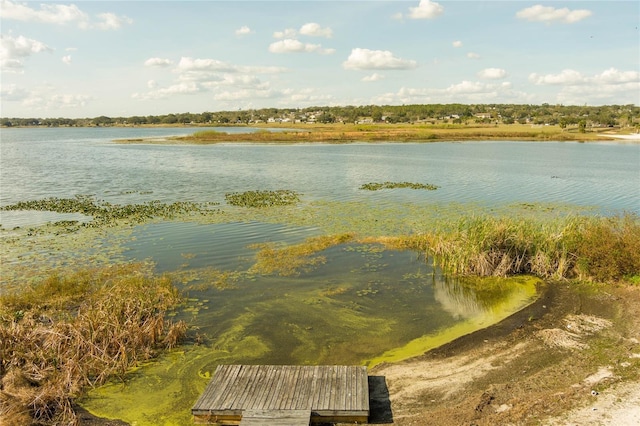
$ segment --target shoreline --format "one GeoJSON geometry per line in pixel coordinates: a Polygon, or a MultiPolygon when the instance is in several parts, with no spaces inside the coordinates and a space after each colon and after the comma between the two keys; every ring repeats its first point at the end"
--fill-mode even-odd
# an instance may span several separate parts
{"type": "MultiPolygon", "coordinates": [[[[586,293],[584,288],[575,288],[572,283],[557,282],[549,284],[537,301],[497,324],[462,337],[410,360],[377,366],[369,374],[385,377],[387,388],[386,413],[379,413],[384,418],[392,418],[395,425],[530,424],[593,424],[593,415],[612,424],[634,424],[628,416],[640,416],[633,399],[621,397],[640,388],[637,374],[640,369],[640,322],[636,317],[640,309],[640,287],[605,287],[596,292],[586,293]],[[581,330],[574,325],[573,335],[582,346],[571,347],[553,346],[541,338],[548,332],[567,330],[574,318],[597,319],[608,325],[601,329],[581,330]],[[579,408],[590,405],[600,407],[600,412],[579,408]],[[605,350],[612,356],[603,358],[601,350],[605,350]],[[604,398],[593,397],[601,394],[604,398]]],[[[383,408],[383,401],[372,401],[372,406],[383,408]]],[[[374,389],[373,395],[381,394],[374,389]]]]}

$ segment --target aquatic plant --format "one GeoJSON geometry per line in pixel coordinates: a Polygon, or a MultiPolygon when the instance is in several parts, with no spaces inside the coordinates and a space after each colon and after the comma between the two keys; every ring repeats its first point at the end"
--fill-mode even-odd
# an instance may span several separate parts
{"type": "Polygon", "coordinates": [[[282,206],[295,204],[300,201],[300,195],[294,191],[290,190],[277,190],[273,191],[265,190],[259,190],[255,191],[237,192],[225,194],[225,199],[230,205],[246,207],[263,207],[282,206]]]}
{"type": "Polygon", "coordinates": [[[379,190],[386,189],[407,188],[416,190],[419,189],[430,190],[434,190],[438,189],[438,186],[431,184],[426,184],[406,182],[388,182],[378,183],[375,182],[363,184],[360,188],[362,190],[376,191],[379,190]]]}
{"type": "Polygon", "coordinates": [[[256,263],[250,268],[249,272],[267,275],[272,274],[277,274],[281,276],[287,276],[298,275],[302,272],[308,272],[318,265],[324,264],[327,260],[322,256],[313,256],[313,255],[330,247],[351,241],[353,238],[353,234],[339,234],[341,235],[312,237],[300,244],[289,246],[279,247],[271,243],[257,244],[250,247],[259,250],[256,255],[256,263]]]}
{"type": "Polygon", "coordinates": [[[54,274],[18,293],[2,294],[0,298],[0,404],[0,413],[8,424],[75,424],[76,418],[72,406],[73,399],[81,395],[86,388],[102,384],[112,377],[124,378],[129,370],[138,363],[153,358],[159,349],[175,347],[185,335],[187,326],[184,322],[173,323],[165,319],[165,313],[182,300],[170,280],[164,277],[148,276],[141,265],[130,264],[93,270],[85,270],[67,275],[54,274]]]}
{"type": "Polygon", "coordinates": [[[438,263],[448,272],[461,275],[504,276],[519,274],[532,274],[540,277],[557,279],[576,278],[599,281],[618,280],[635,275],[640,271],[640,219],[634,214],[612,217],[594,217],[590,216],[568,217],[551,220],[520,219],[512,217],[474,216],[465,217],[444,227],[440,231],[424,234],[420,238],[438,263]]]}
{"type": "Polygon", "coordinates": [[[130,204],[122,205],[96,200],[93,196],[78,195],[73,198],[62,198],[52,197],[39,200],[23,201],[0,208],[7,211],[18,210],[50,211],[60,213],[78,213],[93,217],[92,222],[82,223],[77,226],[99,227],[112,224],[119,220],[128,220],[135,223],[140,223],[156,217],[172,218],[180,214],[191,213],[199,213],[203,214],[216,212],[210,208],[218,203],[175,202],[168,204],[155,200],[140,204],[130,204]]]}

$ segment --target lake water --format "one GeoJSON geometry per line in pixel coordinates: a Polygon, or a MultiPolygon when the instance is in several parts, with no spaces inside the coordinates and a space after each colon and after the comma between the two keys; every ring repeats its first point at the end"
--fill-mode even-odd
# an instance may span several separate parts
{"type": "MultiPolygon", "coordinates": [[[[250,144],[188,145],[115,144],[112,140],[191,134],[199,128],[158,128],[2,129],[0,141],[0,205],[51,197],[91,196],[113,203],[138,203],[152,200],[214,202],[228,213],[213,220],[168,221],[137,226],[119,242],[118,261],[152,259],[158,272],[173,272],[190,302],[177,314],[206,339],[202,346],[187,345],[138,371],[130,381],[97,388],[84,405],[94,413],[142,425],[190,423],[189,411],[218,363],[370,364],[403,359],[500,320],[536,299],[535,282],[525,279],[491,283],[490,291],[480,291],[468,282],[448,279],[418,252],[389,250],[380,244],[355,242],[338,245],[317,254],[313,266],[290,276],[257,273],[251,269],[260,244],[292,245],[324,233],[355,231],[376,236],[419,231],[430,223],[421,208],[447,215],[458,210],[489,211],[515,206],[540,205],[550,209],[606,214],[628,211],[640,213],[640,145],[627,143],[503,142],[254,145],[250,144]],[[301,194],[301,205],[269,213],[246,213],[225,204],[225,194],[232,191],[291,189],[301,194]],[[359,189],[364,183],[385,181],[427,183],[439,186],[435,191],[399,189],[372,192],[359,189]],[[211,285],[224,273],[229,285],[211,285]]],[[[0,223],[7,234],[14,227],[34,226],[49,221],[79,218],[44,212],[0,212],[0,223]]],[[[101,239],[90,249],[109,251],[101,239]]],[[[219,131],[239,131],[243,129],[224,128],[219,131]]]]}
{"type": "MultiPolygon", "coordinates": [[[[640,145],[628,143],[482,142],[409,144],[348,144],[248,145],[244,144],[200,145],[120,145],[112,143],[113,139],[152,137],[193,133],[197,128],[62,128],[58,129],[1,129],[1,184],[0,205],[47,197],[72,197],[78,194],[90,194],[110,202],[130,203],[156,199],[163,201],[224,201],[224,193],[260,189],[290,189],[302,193],[306,199],[354,200],[372,196],[358,189],[362,184],[370,182],[399,181],[430,183],[441,187],[436,191],[392,191],[376,195],[381,202],[416,201],[494,204],[519,203],[566,203],[581,206],[596,206],[600,209],[640,211],[640,145]]],[[[221,131],[239,131],[232,127],[221,131]]]]}

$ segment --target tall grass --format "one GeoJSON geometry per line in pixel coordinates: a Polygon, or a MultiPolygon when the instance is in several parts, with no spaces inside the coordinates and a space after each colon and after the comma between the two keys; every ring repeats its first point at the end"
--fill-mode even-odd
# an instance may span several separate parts
{"type": "Polygon", "coordinates": [[[522,219],[490,216],[468,217],[449,224],[441,231],[424,235],[423,244],[441,266],[450,273],[463,275],[502,276],[517,274],[531,274],[544,278],[562,279],[569,278],[602,281],[618,280],[640,274],[640,219],[634,213],[621,216],[611,217],[569,217],[551,220],[522,219]]]}
{"type": "Polygon", "coordinates": [[[73,399],[81,395],[84,389],[104,383],[111,378],[123,378],[128,371],[139,362],[152,358],[159,349],[174,347],[185,334],[187,325],[183,322],[173,323],[165,319],[165,312],[180,301],[178,293],[168,278],[149,277],[138,264],[77,272],[69,276],[53,275],[19,294],[3,295],[0,299],[0,417],[9,424],[76,424],[77,420],[73,409],[73,399]]]}

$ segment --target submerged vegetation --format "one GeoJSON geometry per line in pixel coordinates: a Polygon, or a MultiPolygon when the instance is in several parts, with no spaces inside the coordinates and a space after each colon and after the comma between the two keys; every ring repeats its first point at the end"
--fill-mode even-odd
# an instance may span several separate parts
{"type": "Polygon", "coordinates": [[[76,424],[73,402],[86,388],[100,385],[112,378],[123,378],[131,368],[154,357],[162,349],[175,347],[185,335],[187,325],[183,322],[173,323],[165,318],[166,312],[179,303],[181,299],[169,278],[149,276],[141,265],[130,264],[99,269],[78,271],[70,274],[56,273],[18,293],[0,295],[0,415],[9,424],[76,424]]]}
{"type": "Polygon", "coordinates": [[[291,246],[279,247],[269,243],[253,245],[252,248],[259,249],[256,255],[256,262],[251,269],[251,272],[263,274],[267,275],[272,274],[277,274],[281,276],[287,276],[298,275],[303,272],[308,272],[315,266],[325,263],[325,257],[320,255],[313,257],[313,255],[333,246],[351,241],[355,237],[351,234],[341,234],[343,235],[312,237],[303,243],[291,246]]]}
{"type": "Polygon", "coordinates": [[[276,190],[272,191],[264,190],[255,191],[237,192],[225,194],[225,198],[228,204],[236,206],[247,207],[262,207],[283,206],[295,204],[299,202],[300,198],[299,194],[291,190],[276,190]]]}
{"type": "Polygon", "coordinates": [[[359,188],[363,190],[375,191],[385,189],[407,188],[412,189],[437,190],[438,186],[431,184],[426,184],[406,182],[391,182],[387,181],[382,183],[374,182],[364,184],[359,188]]]}
{"type": "Polygon", "coordinates": [[[128,220],[135,223],[140,223],[155,217],[172,218],[179,214],[195,212],[200,213],[208,213],[212,211],[210,207],[218,204],[216,203],[175,202],[168,204],[156,200],[140,204],[119,205],[97,200],[93,196],[79,195],[73,198],[58,198],[54,197],[38,200],[25,201],[2,207],[0,210],[10,211],[17,210],[51,211],[58,213],[78,213],[93,217],[93,220],[83,225],[93,227],[99,227],[112,224],[119,220],[128,220]]]}

